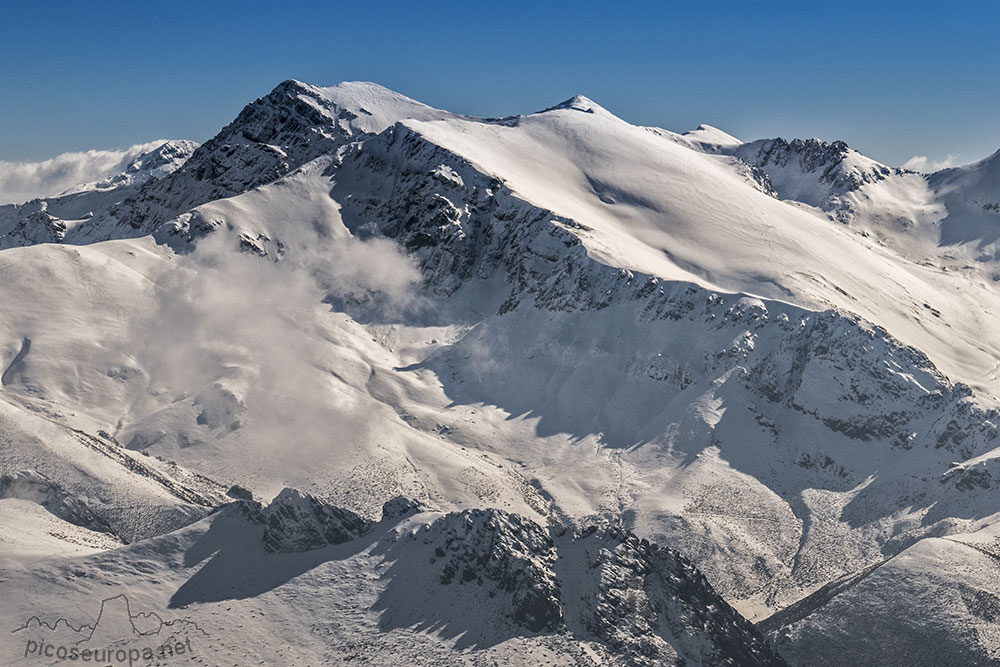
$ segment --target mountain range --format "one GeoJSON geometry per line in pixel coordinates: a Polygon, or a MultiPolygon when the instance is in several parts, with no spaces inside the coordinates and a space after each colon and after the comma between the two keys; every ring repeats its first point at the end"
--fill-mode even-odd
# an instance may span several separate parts
{"type": "MultiPolygon", "coordinates": [[[[349,82],[326,88],[289,80],[253,102],[205,144],[173,140],[131,160],[121,173],[55,196],[0,206],[0,580],[2,619],[14,630],[32,616],[62,618],[117,586],[139,607],[186,615],[203,630],[192,658],[212,664],[367,664],[986,665],[999,663],[1000,439],[1000,152],[973,164],[926,174],[879,164],[838,141],[775,138],[744,142],[706,124],[684,134],[630,124],[583,95],[522,117],[476,118],[434,109],[372,83],[349,82]]],[[[31,663],[16,632],[5,645],[13,665],[31,663]]]]}

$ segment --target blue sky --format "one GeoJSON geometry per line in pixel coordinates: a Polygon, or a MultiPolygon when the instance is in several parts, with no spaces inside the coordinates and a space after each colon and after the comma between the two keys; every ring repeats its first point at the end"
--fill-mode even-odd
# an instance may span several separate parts
{"type": "Polygon", "coordinates": [[[775,136],[841,139],[873,157],[896,166],[915,155],[967,163],[1000,149],[1000,3],[996,2],[713,2],[499,2],[495,3],[381,2],[28,2],[0,1],[0,160],[38,160],[66,151],[122,147],[156,138],[208,139],[247,103],[288,77],[328,86],[341,80],[370,79],[427,103],[457,112],[493,116],[534,111],[582,92],[629,121],[683,131],[705,121],[745,139],[775,136]]]}

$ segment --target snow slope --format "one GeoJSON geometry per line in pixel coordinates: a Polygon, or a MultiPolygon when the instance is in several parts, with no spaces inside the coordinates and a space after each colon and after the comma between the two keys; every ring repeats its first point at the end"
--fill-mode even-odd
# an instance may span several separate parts
{"type": "Polygon", "coordinates": [[[966,166],[943,170],[930,176],[928,182],[947,210],[947,214],[941,221],[941,243],[947,245],[975,244],[994,254],[990,259],[995,260],[995,246],[1000,237],[997,232],[997,223],[1000,219],[1000,204],[998,194],[1000,186],[1000,151],[983,160],[966,166]]]}
{"type": "Polygon", "coordinates": [[[951,665],[992,665],[999,660],[996,624],[1000,603],[1000,584],[996,572],[998,542],[994,525],[969,535],[925,539],[887,560],[826,587],[767,620],[763,627],[772,633],[776,647],[795,663],[822,665],[864,664],[951,665]],[[878,641],[870,641],[872,624],[878,624],[878,641]]]}

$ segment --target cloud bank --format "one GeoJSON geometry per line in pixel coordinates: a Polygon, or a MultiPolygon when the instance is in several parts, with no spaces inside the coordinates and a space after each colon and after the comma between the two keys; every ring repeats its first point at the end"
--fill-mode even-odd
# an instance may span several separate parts
{"type": "Polygon", "coordinates": [[[388,318],[423,307],[418,288],[420,273],[413,261],[387,239],[360,240],[347,235],[323,242],[307,228],[281,261],[240,251],[234,236],[221,232],[202,238],[192,252],[176,256],[150,276],[156,287],[156,301],[148,316],[133,321],[128,339],[141,342],[133,357],[147,375],[152,395],[158,397],[155,409],[142,407],[117,435],[135,449],[158,445],[162,454],[174,446],[195,447],[226,438],[265,469],[285,476],[275,481],[250,477],[239,480],[245,484],[263,484],[256,491],[273,495],[285,484],[299,486],[309,483],[309,462],[347,456],[369,438],[370,411],[377,403],[337,372],[366,363],[354,346],[371,337],[330,305],[342,303],[375,320],[382,314],[388,318]]]}
{"type": "Polygon", "coordinates": [[[125,170],[128,163],[140,155],[161,146],[166,140],[158,140],[132,146],[124,150],[90,150],[83,152],[68,152],[46,160],[35,162],[0,161],[0,204],[21,203],[37,197],[53,196],[75,186],[103,179],[125,170]]]}

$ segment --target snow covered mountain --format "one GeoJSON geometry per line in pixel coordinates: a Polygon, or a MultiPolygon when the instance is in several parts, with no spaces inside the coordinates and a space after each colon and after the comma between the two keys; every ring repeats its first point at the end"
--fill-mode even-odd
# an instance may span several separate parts
{"type": "MultiPolygon", "coordinates": [[[[1000,277],[1000,153],[976,164],[926,175],[882,165],[835,141],[770,139],[746,143],[708,125],[683,134],[629,124],[583,95],[525,116],[483,120],[439,111],[367,82],[323,88],[286,80],[201,146],[171,141],[114,177],[56,197],[0,208],[0,428],[0,502],[11,508],[0,533],[4,591],[43,590],[46,604],[98,589],[112,572],[149,607],[184,610],[211,636],[208,661],[339,664],[362,655],[372,665],[399,659],[506,664],[851,664],[988,664],[1000,649],[990,624],[997,583],[989,569],[997,515],[1000,277]],[[248,647],[223,638],[239,623],[254,630],[248,647]],[[85,572],[63,588],[46,583],[63,571],[85,572]],[[905,640],[884,643],[878,633],[891,624],[905,640]],[[237,562],[253,574],[236,579],[237,562]]],[[[3,610],[12,626],[35,613],[26,600],[3,610]]]]}
{"type": "Polygon", "coordinates": [[[32,200],[22,204],[0,205],[0,248],[50,242],[60,242],[79,225],[126,199],[148,182],[158,180],[168,176],[186,162],[198,146],[194,141],[168,141],[149,151],[123,161],[118,172],[102,180],[73,187],[57,197],[32,200]]]}

